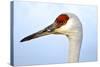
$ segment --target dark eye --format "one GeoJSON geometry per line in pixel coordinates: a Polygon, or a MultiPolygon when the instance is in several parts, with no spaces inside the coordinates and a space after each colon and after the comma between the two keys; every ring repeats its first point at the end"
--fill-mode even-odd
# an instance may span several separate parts
{"type": "Polygon", "coordinates": [[[49,32],[51,32],[51,30],[49,29],[46,30],[49,32]]]}

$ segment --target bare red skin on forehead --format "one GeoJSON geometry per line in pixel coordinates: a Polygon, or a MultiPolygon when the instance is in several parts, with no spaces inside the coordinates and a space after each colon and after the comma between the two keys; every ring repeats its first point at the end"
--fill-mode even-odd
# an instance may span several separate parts
{"type": "Polygon", "coordinates": [[[61,26],[66,24],[69,19],[69,18],[66,14],[62,14],[60,15],[56,18],[55,23],[57,28],[61,27],[61,26]]]}

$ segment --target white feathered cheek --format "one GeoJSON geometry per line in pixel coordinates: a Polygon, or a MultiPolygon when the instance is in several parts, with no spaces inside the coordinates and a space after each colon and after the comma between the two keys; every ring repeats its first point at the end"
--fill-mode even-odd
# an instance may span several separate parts
{"type": "Polygon", "coordinates": [[[67,32],[71,33],[72,31],[72,33],[77,32],[79,31],[80,25],[80,21],[76,19],[72,18],[68,20],[68,23],[62,28],[66,28],[67,32]]]}

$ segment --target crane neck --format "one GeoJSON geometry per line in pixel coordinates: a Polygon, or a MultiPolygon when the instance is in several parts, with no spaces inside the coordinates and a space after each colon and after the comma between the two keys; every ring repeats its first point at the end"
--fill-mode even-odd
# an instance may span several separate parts
{"type": "Polygon", "coordinates": [[[79,62],[80,52],[82,40],[82,34],[80,33],[81,34],[77,34],[69,36],[69,50],[68,54],[69,52],[68,56],[69,54],[68,58],[68,62],[71,63],[79,62]]]}

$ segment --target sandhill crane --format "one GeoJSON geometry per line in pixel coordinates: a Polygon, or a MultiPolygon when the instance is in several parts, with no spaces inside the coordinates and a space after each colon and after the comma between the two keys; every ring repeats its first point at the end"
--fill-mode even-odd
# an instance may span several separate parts
{"type": "Polygon", "coordinates": [[[55,35],[59,34],[64,35],[67,37],[68,37],[69,43],[69,48],[68,53],[69,51],[68,56],[68,62],[71,63],[75,62],[79,62],[80,52],[82,40],[82,35],[83,37],[82,31],[83,33],[82,29],[82,25],[79,19],[75,14],[71,13],[63,13],[58,16],[57,17],[54,22],[54,23],[45,28],[44,29],[30,35],[22,39],[20,42],[29,41],[29,40],[37,38],[43,36],[51,34],[57,34],[55,35]]]}

